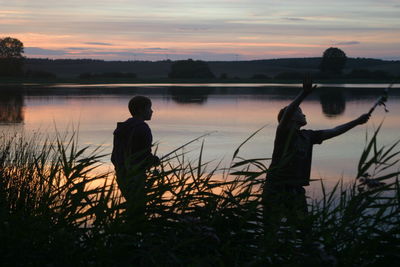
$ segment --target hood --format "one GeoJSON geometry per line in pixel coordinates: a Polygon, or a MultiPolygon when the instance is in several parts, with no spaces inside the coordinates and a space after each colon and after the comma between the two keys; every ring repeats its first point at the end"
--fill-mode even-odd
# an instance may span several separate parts
{"type": "Polygon", "coordinates": [[[119,122],[117,123],[117,127],[114,132],[114,135],[118,135],[120,134],[128,131],[139,126],[146,125],[146,124],[143,120],[135,118],[132,117],[123,122],[119,122]]]}

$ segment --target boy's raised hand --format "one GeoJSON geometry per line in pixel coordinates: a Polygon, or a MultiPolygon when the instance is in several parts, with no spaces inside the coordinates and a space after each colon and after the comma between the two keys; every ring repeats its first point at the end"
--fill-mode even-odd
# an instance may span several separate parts
{"type": "Polygon", "coordinates": [[[313,84],[312,79],[310,74],[306,74],[303,80],[303,92],[308,95],[309,94],[318,86],[314,85],[313,87],[312,82],[313,84]]]}

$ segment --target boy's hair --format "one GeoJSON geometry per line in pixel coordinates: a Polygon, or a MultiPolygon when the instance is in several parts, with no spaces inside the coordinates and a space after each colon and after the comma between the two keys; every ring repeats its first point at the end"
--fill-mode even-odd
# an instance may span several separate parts
{"type": "MultiPolygon", "coordinates": [[[[283,108],[279,111],[277,118],[278,120],[278,122],[280,122],[288,106],[287,106],[283,108]]],[[[298,110],[301,110],[300,107],[297,107],[298,110]]]]}
{"type": "Polygon", "coordinates": [[[129,102],[128,107],[130,112],[132,116],[135,114],[139,113],[144,110],[147,106],[151,106],[151,101],[148,97],[142,96],[134,96],[129,102]]]}
{"type": "Polygon", "coordinates": [[[287,108],[287,106],[283,108],[279,111],[277,118],[278,120],[278,122],[280,122],[287,108]]]}

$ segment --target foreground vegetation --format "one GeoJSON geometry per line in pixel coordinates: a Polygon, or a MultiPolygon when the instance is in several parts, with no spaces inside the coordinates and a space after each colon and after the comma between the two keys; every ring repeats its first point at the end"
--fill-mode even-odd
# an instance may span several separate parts
{"type": "Polygon", "coordinates": [[[399,157],[398,142],[385,148],[377,145],[378,129],[368,141],[361,155],[356,179],[349,186],[340,181],[329,193],[321,182],[323,198],[310,201],[310,214],[304,222],[311,231],[304,236],[285,220],[277,231],[264,229],[260,204],[261,188],[267,169],[268,159],[243,159],[239,157],[241,145],[234,153],[231,168],[225,169],[221,179],[220,168],[207,169],[207,164],[202,161],[203,149],[201,147],[197,161],[189,161],[184,152],[163,159],[161,165],[149,171],[146,189],[147,221],[126,220],[124,200],[120,196],[112,173],[102,173],[96,171],[104,157],[99,150],[87,147],[79,148],[75,135],[45,139],[35,136],[29,139],[19,136],[0,136],[0,147],[0,263],[4,266],[58,266],[62,265],[107,266],[222,266],[299,265],[321,266],[373,266],[381,264],[392,265],[400,259],[400,222],[399,203],[400,199],[398,163],[399,157]]]}

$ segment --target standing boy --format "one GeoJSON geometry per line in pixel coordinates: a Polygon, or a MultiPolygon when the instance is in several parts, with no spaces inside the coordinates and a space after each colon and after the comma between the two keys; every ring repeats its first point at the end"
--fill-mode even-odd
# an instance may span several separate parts
{"type": "Polygon", "coordinates": [[[130,101],[128,107],[132,117],[123,122],[118,122],[114,134],[113,148],[111,160],[115,167],[117,182],[120,190],[127,202],[127,210],[130,217],[134,216],[137,219],[144,219],[146,201],[145,186],[146,170],[152,166],[159,163],[159,159],[151,153],[152,139],[152,134],[148,125],[145,121],[150,121],[153,113],[151,100],[143,96],[135,96],[130,101]]]}
{"type": "Polygon", "coordinates": [[[299,106],[304,99],[311,93],[316,86],[312,87],[312,81],[310,77],[305,77],[303,84],[303,89],[297,97],[286,107],[280,110],[278,117],[279,123],[276,132],[272,159],[263,193],[264,216],[264,220],[267,224],[270,223],[267,227],[279,227],[281,218],[285,217],[290,221],[295,224],[301,223],[301,219],[307,214],[307,206],[304,187],[309,185],[312,158],[313,144],[320,144],[325,140],[335,137],[344,133],[356,126],[367,122],[369,118],[370,114],[364,114],[354,120],[331,129],[317,131],[300,129],[307,124],[306,118],[299,106]]]}

